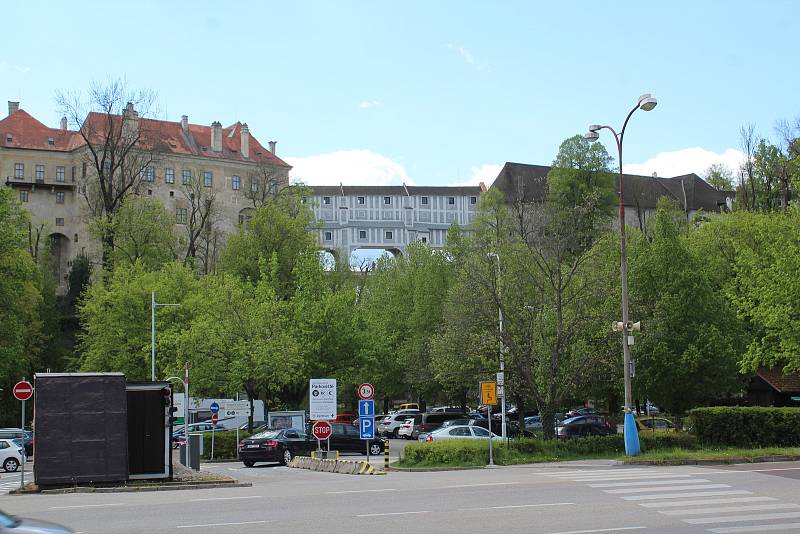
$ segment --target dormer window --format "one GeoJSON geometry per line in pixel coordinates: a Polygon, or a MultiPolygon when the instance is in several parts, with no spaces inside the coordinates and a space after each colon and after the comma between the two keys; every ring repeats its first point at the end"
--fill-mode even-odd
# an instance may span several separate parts
{"type": "Polygon", "coordinates": [[[48,145],[52,146],[56,143],[55,142],[53,137],[48,137],[48,145]]]}
{"type": "Polygon", "coordinates": [[[7,144],[11,144],[13,141],[13,137],[11,134],[7,134],[6,138],[6,142],[7,144]]]}

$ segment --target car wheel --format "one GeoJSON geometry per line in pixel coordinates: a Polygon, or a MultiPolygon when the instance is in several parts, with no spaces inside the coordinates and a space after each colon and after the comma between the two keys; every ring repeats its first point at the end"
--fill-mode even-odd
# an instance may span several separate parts
{"type": "Polygon", "coordinates": [[[380,444],[376,443],[374,443],[370,445],[370,454],[374,456],[380,455],[383,450],[383,448],[380,444]]]}
{"type": "Polygon", "coordinates": [[[293,457],[291,450],[287,448],[283,452],[282,459],[281,463],[283,464],[281,465],[288,465],[291,461],[293,457]]]}
{"type": "Polygon", "coordinates": [[[16,472],[19,467],[19,461],[14,458],[7,458],[3,463],[3,469],[7,472],[16,472]]]}
{"type": "Polygon", "coordinates": [[[244,460],[243,462],[244,466],[250,468],[254,466],[255,465],[255,461],[251,460],[244,460]]]}
{"type": "Polygon", "coordinates": [[[392,437],[396,439],[399,439],[399,429],[395,429],[392,434],[392,437]]]}

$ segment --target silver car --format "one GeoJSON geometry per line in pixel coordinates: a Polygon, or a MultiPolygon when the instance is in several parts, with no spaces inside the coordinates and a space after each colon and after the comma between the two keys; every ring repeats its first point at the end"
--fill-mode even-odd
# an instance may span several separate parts
{"type": "Polygon", "coordinates": [[[0,534],[74,534],[73,530],[56,524],[30,519],[16,517],[4,513],[0,510],[0,534]]]}

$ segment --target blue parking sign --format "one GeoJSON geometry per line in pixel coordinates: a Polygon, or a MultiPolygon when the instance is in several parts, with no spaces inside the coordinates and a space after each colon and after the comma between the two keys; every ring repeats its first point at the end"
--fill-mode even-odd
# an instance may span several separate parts
{"type": "Polygon", "coordinates": [[[359,419],[360,439],[374,439],[375,435],[374,422],[374,417],[360,417],[359,419]]]}
{"type": "Polygon", "coordinates": [[[375,407],[374,400],[359,400],[359,407],[358,405],[359,413],[359,417],[362,418],[369,417],[374,418],[375,412],[375,407]]]}

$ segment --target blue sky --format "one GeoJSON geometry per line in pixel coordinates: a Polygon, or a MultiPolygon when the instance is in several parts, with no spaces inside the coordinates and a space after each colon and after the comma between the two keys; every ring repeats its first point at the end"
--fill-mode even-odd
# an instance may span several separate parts
{"type": "Polygon", "coordinates": [[[187,113],[193,123],[245,121],[262,142],[278,140],[278,154],[296,166],[295,177],[310,183],[385,183],[450,184],[491,180],[504,161],[550,164],[562,140],[596,121],[618,126],[640,93],[651,92],[660,100],[654,112],[636,114],[629,128],[625,150],[626,170],[664,175],[703,171],[713,160],[735,165],[739,126],[753,122],[761,135],[772,136],[775,121],[800,116],[800,72],[793,64],[800,9],[797,2],[446,2],[233,2],[73,2],[13,2],[4,7],[4,45],[0,54],[0,87],[7,100],[21,100],[23,108],[53,127],[59,120],[53,97],[56,89],[87,89],[89,81],[124,76],[132,87],[153,89],[158,95],[160,117],[175,120],[187,113]]]}

